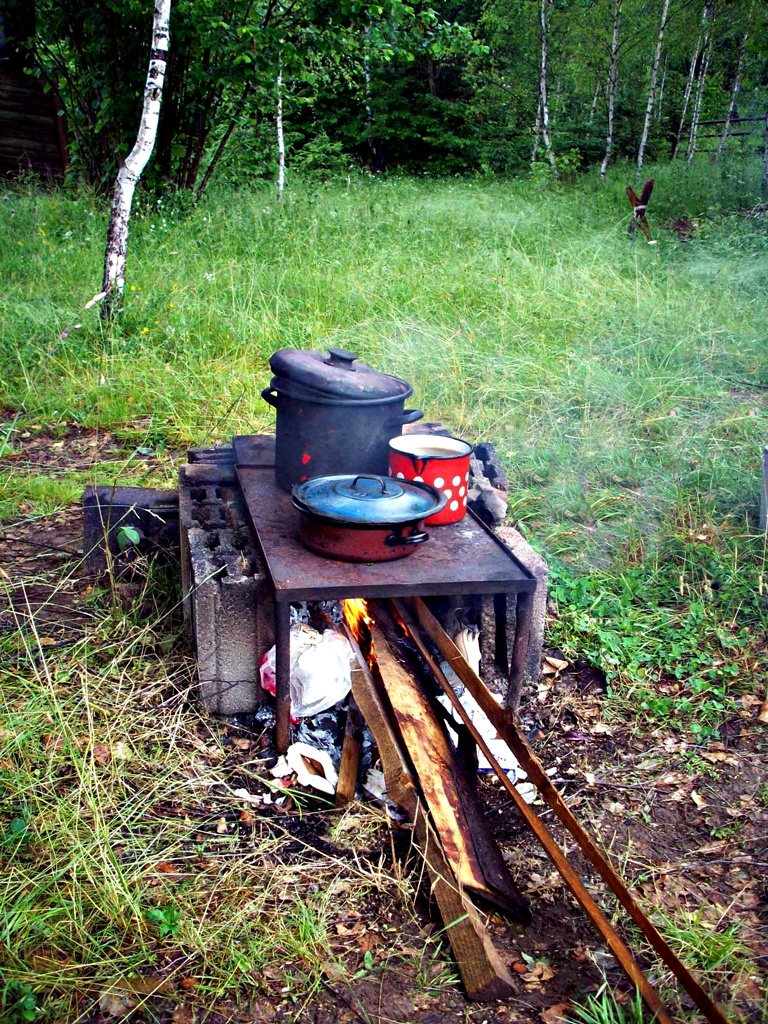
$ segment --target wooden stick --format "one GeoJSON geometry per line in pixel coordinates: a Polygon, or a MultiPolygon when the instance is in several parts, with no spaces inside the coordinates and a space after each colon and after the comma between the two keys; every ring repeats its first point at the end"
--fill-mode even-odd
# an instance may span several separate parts
{"type": "MultiPolygon", "coordinates": [[[[514,719],[508,710],[499,706],[483,683],[463,658],[456,647],[421,599],[415,598],[409,605],[415,613],[416,619],[458,677],[466,686],[500,736],[508,745],[531,780],[537,787],[546,801],[646,938],[659,957],[678,979],[710,1024],[727,1024],[726,1017],[696,979],[680,960],[645,914],[605,856],[575,818],[550,780],[532,749],[519,731],[514,719]]],[[[398,608],[405,610],[400,602],[396,602],[398,608]]]]}
{"type": "Polygon", "coordinates": [[[439,839],[431,826],[405,752],[402,748],[383,696],[364,659],[352,634],[347,630],[361,670],[352,676],[353,695],[375,739],[381,760],[389,797],[407,812],[413,823],[415,838],[430,877],[431,885],[468,997],[476,1001],[507,999],[517,991],[517,985],[491,941],[482,918],[466,892],[461,889],[443,853],[439,839]]]}
{"type": "MultiPolygon", "coordinates": [[[[336,808],[345,807],[355,796],[360,758],[363,720],[353,694],[350,694],[349,698],[339,775],[336,792],[336,808]]],[[[356,664],[352,669],[353,674],[362,670],[356,664]]]]}
{"type": "Polygon", "coordinates": [[[530,808],[495,758],[489,746],[478,731],[441,669],[431,654],[406,609],[399,605],[398,612],[402,615],[407,629],[438,683],[450,700],[464,724],[469,730],[494,771],[568,886],[631,981],[636,986],[648,1008],[660,1024],[672,1024],[671,1019],[664,1009],[658,994],[648,981],[629,949],[610,924],[584,885],[581,879],[564,855],[558,845],[536,813],[530,808]]]}

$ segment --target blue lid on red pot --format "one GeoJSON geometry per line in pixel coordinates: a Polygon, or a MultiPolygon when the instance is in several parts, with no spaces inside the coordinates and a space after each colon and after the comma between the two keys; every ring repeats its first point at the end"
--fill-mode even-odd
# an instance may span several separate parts
{"type": "Polygon", "coordinates": [[[370,474],[317,477],[295,486],[292,492],[294,505],[300,510],[332,521],[349,525],[371,526],[395,524],[420,520],[441,510],[447,502],[445,495],[427,484],[370,474]]]}

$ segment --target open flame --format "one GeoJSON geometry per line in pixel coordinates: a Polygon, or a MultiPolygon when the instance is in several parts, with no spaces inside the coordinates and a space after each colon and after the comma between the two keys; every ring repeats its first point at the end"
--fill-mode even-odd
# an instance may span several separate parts
{"type": "Polygon", "coordinates": [[[362,628],[364,624],[369,626],[373,621],[369,614],[367,602],[360,598],[342,599],[342,611],[345,622],[356,639],[360,640],[364,632],[362,628]]]}

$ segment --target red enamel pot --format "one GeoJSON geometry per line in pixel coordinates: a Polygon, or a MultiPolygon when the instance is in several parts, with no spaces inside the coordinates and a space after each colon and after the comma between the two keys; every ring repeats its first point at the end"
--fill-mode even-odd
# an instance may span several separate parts
{"type": "Polygon", "coordinates": [[[422,528],[423,519],[442,508],[446,500],[445,496],[427,485],[368,474],[356,475],[343,475],[314,478],[293,488],[293,504],[300,511],[299,535],[303,544],[312,551],[325,557],[356,562],[378,562],[392,560],[410,555],[416,547],[428,540],[428,535],[422,528]]]}
{"type": "Polygon", "coordinates": [[[457,523],[466,515],[469,482],[470,462],[473,446],[462,439],[447,436],[426,434],[407,434],[389,440],[389,469],[391,477],[428,484],[444,495],[446,503],[442,509],[426,519],[426,523],[433,526],[457,523]]]}

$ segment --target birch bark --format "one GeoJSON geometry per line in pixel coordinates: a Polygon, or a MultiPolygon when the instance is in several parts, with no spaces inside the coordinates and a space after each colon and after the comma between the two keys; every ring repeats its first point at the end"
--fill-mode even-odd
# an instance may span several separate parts
{"type": "Polygon", "coordinates": [[[541,133],[547,155],[555,178],[559,178],[555,157],[552,149],[549,131],[549,111],[547,93],[548,61],[549,55],[549,10],[552,0],[541,0],[540,13],[542,47],[541,52],[540,87],[541,133]]]}
{"type": "Polygon", "coordinates": [[[657,123],[661,123],[662,115],[662,109],[668,66],[669,51],[665,53],[664,65],[659,90],[658,101],[656,107],[656,117],[657,123]]]}
{"type": "Polygon", "coordinates": [[[276,125],[278,157],[277,198],[279,203],[283,199],[285,180],[285,147],[283,117],[282,64],[280,64],[276,84],[276,125]]]}
{"type": "Polygon", "coordinates": [[[692,89],[696,74],[697,64],[701,50],[701,37],[699,35],[691,62],[690,70],[685,89],[684,94],[682,110],[674,147],[671,157],[671,162],[676,159],[682,137],[688,107],[692,89]]]}
{"type": "Polygon", "coordinates": [[[588,122],[590,124],[592,123],[596,112],[599,98],[600,86],[599,77],[595,83],[595,87],[589,113],[588,122]]]}
{"type": "Polygon", "coordinates": [[[664,35],[666,27],[669,4],[670,0],[664,0],[657,43],[652,66],[648,101],[637,161],[637,170],[639,174],[642,169],[654,105],[659,66],[664,35]]]}
{"type": "Polygon", "coordinates": [[[539,96],[536,118],[534,128],[534,138],[531,156],[531,163],[535,163],[537,159],[541,133],[541,99],[539,96]]]}
{"type": "Polygon", "coordinates": [[[716,152],[713,157],[713,162],[717,161],[723,153],[726,141],[730,132],[731,123],[737,100],[741,87],[746,50],[746,46],[749,38],[749,29],[744,34],[741,44],[737,69],[732,89],[728,110],[722,135],[716,152]]]}
{"type": "Polygon", "coordinates": [[[114,187],[108,227],[102,288],[103,298],[99,316],[104,320],[112,320],[124,293],[128,237],[131,208],[136,186],[154,148],[160,112],[169,41],[169,24],[171,0],[155,0],[149,65],[141,119],[136,142],[119,169],[114,187]]]}
{"type": "Polygon", "coordinates": [[[608,122],[605,152],[600,171],[600,180],[604,182],[612,151],[614,130],[615,96],[617,77],[617,67],[619,44],[620,20],[622,0],[615,0],[614,11],[614,17],[609,76],[608,105],[608,122]]]}
{"type": "Polygon", "coordinates": [[[711,53],[711,46],[707,35],[705,39],[705,48],[698,79],[690,133],[686,159],[687,167],[691,164],[696,151],[698,126],[702,100],[711,53]]]}

